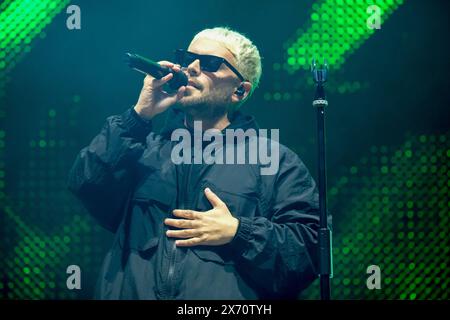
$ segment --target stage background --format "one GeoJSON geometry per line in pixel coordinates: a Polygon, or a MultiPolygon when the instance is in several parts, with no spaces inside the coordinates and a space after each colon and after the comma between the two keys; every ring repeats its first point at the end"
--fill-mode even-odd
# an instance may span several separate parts
{"type": "MultiPolygon", "coordinates": [[[[449,5],[447,1],[400,0],[246,1],[239,0],[215,1],[86,1],[49,0],[37,1],[3,0],[0,6],[0,299],[90,299],[103,257],[112,241],[112,235],[98,226],[66,188],[68,172],[77,154],[100,130],[107,116],[120,113],[135,104],[144,76],[127,68],[122,60],[125,52],[135,52],[156,60],[171,59],[173,49],[186,47],[195,33],[206,27],[225,25],[247,34],[259,48],[263,57],[263,74],[260,87],[242,110],[255,116],[262,128],[279,128],[281,141],[297,153],[316,178],[316,118],[311,103],[314,90],[308,67],[312,57],[328,58],[330,69],[327,91],[330,104],[327,115],[329,208],[333,215],[334,258],[333,299],[449,299],[449,179],[448,160],[450,156],[449,115],[449,5]],[[82,289],[70,291],[66,286],[66,267],[79,264],[82,272],[82,289]],[[68,30],[66,8],[73,3],[81,8],[81,30],[68,30]],[[382,289],[366,289],[367,269],[372,264],[381,268],[382,289]],[[367,28],[367,7],[375,3],[382,11],[381,30],[367,28]]],[[[317,281],[298,298],[319,299],[317,281]]],[[[163,115],[155,121],[158,129],[165,120],[163,115]]]]}

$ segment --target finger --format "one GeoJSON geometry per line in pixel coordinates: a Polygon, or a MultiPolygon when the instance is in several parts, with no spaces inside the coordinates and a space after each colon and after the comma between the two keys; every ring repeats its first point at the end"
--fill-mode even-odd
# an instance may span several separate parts
{"type": "Polygon", "coordinates": [[[177,101],[181,99],[184,95],[186,88],[186,86],[182,86],[178,89],[177,93],[176,98],[177,101]]]}
{"type": "Polygon", "coordinates": [[[196,246],[204,244],[204,240],[203,239],[198,237],[194,237],[186,240],[176,240],[175,243],[177,247],[185,247],[196,246]]]}
{"type": "Polygon", "coordinates": [[[176,92],[169,94],[167,98],[166,99],[167,104],[170,105],[174,104],[180,100],[181,99],[182,99],[185,93],[186,88],[185,86],[181,86],[176,92]]]}
{"type": "Polygon", "coordinates": [[[208,188],[207,187],[204,191],[207,198],[211,204],[214,208],[218,207],[225,206],[225,203],[214,193],[208,188]]]}
{"type": "Polygon", "coordinates": [[[201,232],[197,229],[185,229],[183,230],[170,230],[166,231],[166,235],[169,237],[178,238],[191,238],[196,237],[201,235],[201,232]]]}
{"type": "Polygon", "coordinates": [[[191,220],[177,219],[172,219],[168,218],[164,220],[164,223],[167,225],[179,228],[194,228],[198,227],[198,224],[191,220]]]}
{"type": "Polygon", "coordinates": [[[173,78],[173,73],[170,73],[159,79],[153,78],[152,85],[153,88],[157,88],[162,86],[173,78]]]}
{"type": "Polygon", "coordinates": [[[181,71],[181,67],[177,65],[175,65],[172,67],[172,71],[173,70],[176,72],[180,72],[181,71]]]}
{"type": "Polygon", "coordinates": [[[182,71],[181,70],[181,66],[168,61],[159,61],[158,63],[163,66],[164,66],[168,67],[176,72],[182,71]]]}
{"type": "Polygon", "coordinates": [[[162,60],[157,63],[163,66],[167,66],[166,67],[172,68],[175,64],[169,61],[163,60],[162,60]]]}
{"type": "Polygon", "coordinates": [[[173,209],[173,214],[178,217],[189,219],[194,220],[192,219],[197,219],[202,218],[199,216],[199,212],[191,210],[189,210],[175,209],[174,211],[173,209]]]}

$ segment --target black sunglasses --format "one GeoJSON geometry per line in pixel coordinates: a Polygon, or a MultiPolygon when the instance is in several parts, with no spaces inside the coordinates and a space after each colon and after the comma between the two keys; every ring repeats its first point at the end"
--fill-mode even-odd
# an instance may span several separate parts
{"type": "Polygon", "coordinates": [[[212,55],[204,55],[193,53],[183,49],[177,49],[175,52],[175,62],[183,67],[187,67],[197,59],[200,61],[200,66],[201,70],[209,72],[216,72],[220,67],[223,62],[226,65],[238,76],[241,81],[246,81],[236,68],[231,65],[226,59],[212,55]]]}

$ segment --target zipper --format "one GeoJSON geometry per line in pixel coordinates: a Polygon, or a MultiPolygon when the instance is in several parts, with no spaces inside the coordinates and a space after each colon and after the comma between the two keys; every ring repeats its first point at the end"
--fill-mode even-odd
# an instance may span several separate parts
{"type": "MultiPolygon", "coordinates": [[[[177,247],[175,243],[175,238],[169,254],[169,263],[167,279],[167,284],[169,296],[170,298],[173,297],[175,289],[175,284],[174,277],[176,260],[177,252],[177,247]]],[[[186,169],[182,171],[188,171],[183,173],[183,188],[179,194],[180,195],[178,204],[180,209],[186,209],[190,200],[188,198],[186,202],[187,192],[191,174],[192,165],[188,164],[186,169]]]]}
{"type": "Polygon", "coordinates": [[[176,256],[176,246],[175,241],[173,241],[173,245],[171,249],[169,263],[169,267],[167,279],[167,285],[169,288],[168,293],[169,291],[169,298],[173,297],[174,285],[175,284],[173,280],[175,268],[176,256]]]}

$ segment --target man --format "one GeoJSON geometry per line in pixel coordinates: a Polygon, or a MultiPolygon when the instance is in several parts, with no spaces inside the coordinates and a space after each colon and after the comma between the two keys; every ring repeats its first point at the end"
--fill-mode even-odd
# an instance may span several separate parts
{"type": "MultiPolygon", "coordinates": [[[[177,141],[173,141],[173,132],[181,129],[193,134],[195,140],[196,121],[201,121],[201,129],[214,132],[220,137],[228,130],[258,130],[255,120],[237,110],[258,85],[261,72],[261,59],[257,48],[243,35],[226,28],[205,29],[196,35],[186,51],[178,50],[176,64],[167,61],[159,62],[177,72],[185,72],[190,83],[171,93],[165,91],[165,84],[174,76],[170,74],[158,80],[150,76],[146,76],[137,104],[120,115],[109,117],[102,130],[87,147],[81,150],[70,172],[69,187],[98,221],[106,228],[116,234],[114,244],[105,259],[97,287],[97,297],[104,299],[264,299],[294,298],[314,280],[317,261],[318,198],[314,182],[301,160],[289,149],[264,137],[257,137],[258,142],[279,148],[278,170],[272,174],[261,174],[261,163],[233,163],[186,161],[180,164],[173,161],[173,152],[177,141]],[[166,127],[159,133],[152,132],[151,119],[169,108],[166,127]]],[[[197,149],[205,150],[211,143],[202,141],[182,156],[190,160],[197,149]]],[[[221,149],[228,149],[237,145],[247,146],[255,137],[226,143],[221,149]]],[[[248,147],[246,153],[254,152],[253,147],[248,147]]]]}

